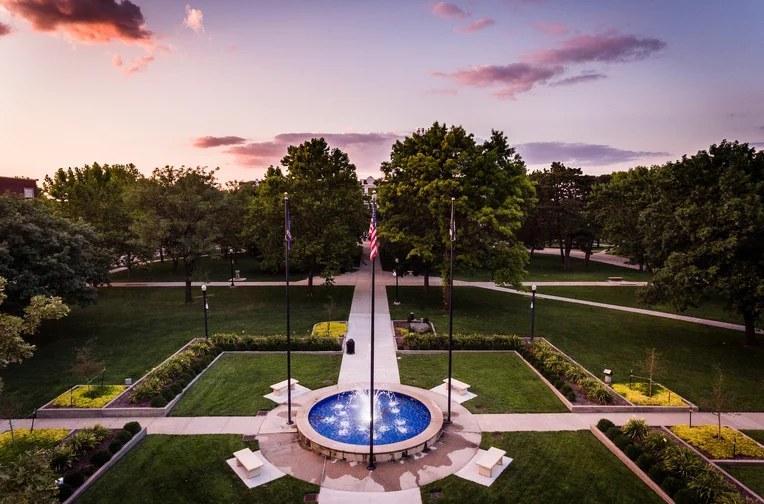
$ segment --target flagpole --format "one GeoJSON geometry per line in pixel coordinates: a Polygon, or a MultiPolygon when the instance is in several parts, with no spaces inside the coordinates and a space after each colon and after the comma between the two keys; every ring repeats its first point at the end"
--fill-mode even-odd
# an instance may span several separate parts
{"type": "Polygon", "coordinates": [[[450,259],[449,299],[449,337],[448,370],[448,410],[446,424],[451,424],[451,396],[452,388],[451,384],[452,378],[452,350],[453,328],[453,289],[454,267],[455,224],[455,198],[452,197],[450,228],[449,232],[451,244],[450,259]]]}
{"type": "Polygon", "coordinates": [[[375,338],[375,264],[374,243],[376,240],[376,190],[372,197],[372,224],[374,228],[373,235],[370,231],[370,245],[371,267],[372,272],[371,281],[371,318],[370,347],[370,382],[369,395],[370,403],[369,460],[368,470],[374,470],[376,467],[374,463],[374,441],[373,437],[374,429],[374,382],[375,338]]]}
{"type": "Polygon", "coordinates": [[[288,418],[287,425],[293,425],[291,414],[291,332],[290,321],[289,272],[289,252],[291,244],[291,240],[289,200],[286,192],[284,198],[285,206],[285,261],[286,309],[286,327],[287,349],[287,391],[288,399],[287,403],[288,409],[288,418]]]}

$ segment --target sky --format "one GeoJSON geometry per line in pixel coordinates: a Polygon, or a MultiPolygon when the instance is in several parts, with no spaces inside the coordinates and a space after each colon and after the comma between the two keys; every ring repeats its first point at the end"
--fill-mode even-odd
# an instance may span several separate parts
{"type": "Polygon", "coordinates": [[[330,145],[348,153],[360,176],[377,175],[395,141],[436,122],[462,126],[479,140],[488,138],[492,129],[503,131],[531,169],[542,169],[557,160],[595,175],[678,159],[728,138],[764,149],[764,2],[760,0],[699,1],[695,0],[456,0],[449,2],[403,0],[0,0],[0,175],[43,178],[59,169],[94,163],[134,163],[144,174],[161,165],[218,167],[221,181],[260,179],[269,164],[278,164],[288,145],[323,136],[330,145]]]}

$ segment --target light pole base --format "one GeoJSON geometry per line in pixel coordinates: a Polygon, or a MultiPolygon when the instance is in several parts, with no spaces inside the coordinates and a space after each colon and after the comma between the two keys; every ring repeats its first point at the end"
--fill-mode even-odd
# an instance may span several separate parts
{"type": "Polygon", "coordinates": [[[451,421],[453,420],[447,419],[442,422],[446,425],[450,425],[454,422],[451,421]]]}
{"type": "Polygon", "coordinates": [[[367,469],[371,471],[375,470],[376,468],[375,464],[372,463],[367,466],[367,469]]]}
{"type": "Polygon", "coordinates": [[[400,305],[401,303],[400,301],[396,301],[395,300],[394,305],[400,305]]]}

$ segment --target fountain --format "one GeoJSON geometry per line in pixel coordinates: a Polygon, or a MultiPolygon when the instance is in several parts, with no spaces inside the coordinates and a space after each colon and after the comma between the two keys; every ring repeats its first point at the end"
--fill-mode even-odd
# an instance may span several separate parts
{"type": "MultiPolygon", "coordinates": [[[[369,443],[370,403],[369,390],[358,386],[331,387],[313,392],[303,401],[303,406],[297,415],[297,427],[301,442],[306,446],[324,455],[335,458],[356,461],[368,461],[369,443]]],[[[440,437],[443,420],[443,415],[439,407],[425,395],[423,390],[400,385],[385,385],[374,392],[374,433],[375,461],[379,462],[397,459],[420,452],[430,447],[440,437]]]]}

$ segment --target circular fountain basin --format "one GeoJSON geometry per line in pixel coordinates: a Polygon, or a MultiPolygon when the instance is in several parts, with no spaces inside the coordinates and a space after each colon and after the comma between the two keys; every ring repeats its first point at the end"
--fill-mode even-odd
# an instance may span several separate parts
{"type": "MultiPolygon", "coordinates": [[[[326,456],[353,461],[368,461],[369,451],[369,419],[370,413],[368,390],[357,386],[339,386],[321,389],[304,396],[303,405],[297,414],[296,422],[300,440],[305,446],[326,456]]],[[[379,391],[375,389],[374,450],[375,462],[394,460],[423,451],[428,448],[440,437],[443,421],[442,411],[427,395],[425,390],[399,385],[382,385],[379,391]]]]}

